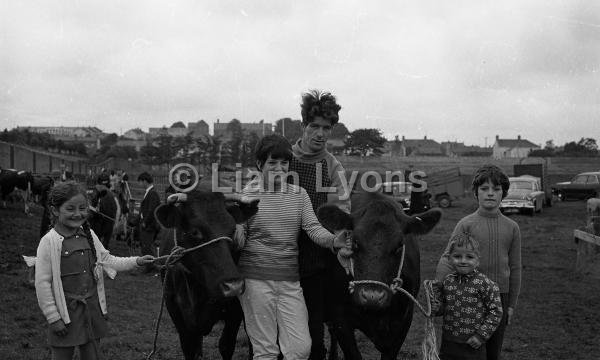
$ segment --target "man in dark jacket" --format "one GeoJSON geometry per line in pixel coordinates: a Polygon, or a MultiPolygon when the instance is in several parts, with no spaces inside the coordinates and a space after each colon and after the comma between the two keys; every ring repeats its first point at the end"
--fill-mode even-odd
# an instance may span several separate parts
{"type": "MultiPolygon", "coordinates": [[[[152,249],[157,235],[160,230],[160,226],[156,220],[154,214],[155,209],[160,205],[160,197],[158,193],[154,188],[153,183],[153,178],[148,172],[144,172],[139,175],[137,179],[146,190],[140,205],[140,219],[138,227],[141,251],[142,255],[156,255],[152,249]]],[[[154,270],[154,265],[146,265],[144,272],[148,273],[154,270]]]]}

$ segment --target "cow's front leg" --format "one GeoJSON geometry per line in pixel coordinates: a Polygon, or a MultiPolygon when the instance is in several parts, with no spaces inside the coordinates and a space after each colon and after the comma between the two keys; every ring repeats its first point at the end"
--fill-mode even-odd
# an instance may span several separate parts
{"type": "MultiPolygon", "coordinates": [[[[344,355],[344,360],[362,360],[362,356],[358,348],[354,334],[354,330],[345,322],[341,323],[335,323],[330,327],[330,331],[334,334],[344,355]]],[[[336,349],[330,349],[331,352],[336,351],[336,349]]]]}
{"type": "MultiPolygon", "coordinates": [[[[218,344],[219,352],[224,360],[231,360],[234,354],[238,332],[244,316],[240,305],[238,299],[232,299],[230,303],[226,304],[224,323],[224,327],[218,344]]],[[[248,358],[251,359],[252,355],[248,358]]]]}

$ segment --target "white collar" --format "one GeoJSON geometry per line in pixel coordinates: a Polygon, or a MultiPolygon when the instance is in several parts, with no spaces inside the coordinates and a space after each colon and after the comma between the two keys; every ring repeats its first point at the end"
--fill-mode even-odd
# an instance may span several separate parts
{"type": "Polygon", "coordinates": [[[153,187],[153,184],[151,184],[146,190],[144,195],[144,199],[146,197],[149,192],[153,187]]]}

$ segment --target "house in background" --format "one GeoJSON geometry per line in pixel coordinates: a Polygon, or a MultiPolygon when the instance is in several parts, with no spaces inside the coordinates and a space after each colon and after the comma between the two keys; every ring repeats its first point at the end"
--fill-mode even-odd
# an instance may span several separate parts
{"type": "Polygon", "coordinates": [[[477,157],[491,157],[493,153],[493,147],[484,147],[473,145],[468,146],[461,142],[455,142],[448,141],[441,143],[442,149],[446,156],[455,157],[466,157],[470,156],[477,157]]]}
{"type": "Polygon", "coordinates": [[[517,139],[500,139],[498,134],[496,138],[493,148],[493,158],[497,159],[506,158],[522,158],[527,157],[529,153],[533,150],[538,150],[542,148],[526,139],[522,139],[520,135],[518,135],[517,139]]]}
{"type": "Polygon", "coordinates": [[[122,135],[123,138],[135,140],[145,140],[147,135],[146,133],[139,128],[135,128],[127,131],[122,135]]]}
{"type": "Polygon", "coordinates": [[[398,152],[398,156],[444,156],[441,145],[436,141],[431,139],[427,139],[426,135],[423,139],[406,139],[403,135],[400,143],[400,147],[397,152],[398,152]]]}
{"type": "Polygon", "coordinates": [[[209,126],[204,120],[200,120],[196,122],[189,122],[188,125],[188,134],[192,136],[192,138],[197,138],[204,137],[209,135],[209,126]]]}

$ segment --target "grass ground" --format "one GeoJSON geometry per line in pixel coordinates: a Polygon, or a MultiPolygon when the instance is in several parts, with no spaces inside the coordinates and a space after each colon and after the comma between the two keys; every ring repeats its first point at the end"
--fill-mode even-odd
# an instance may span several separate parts
{"type": "MultiPolygon", "coordinates": [[[[573,229],[585,226],[585,204],[581,202],[562,202],[533,217],[518,215],[510,216],[520,224],[523,240],[523,286],[514,322],[507,331],[503,352],[505,360],[540,359],[599,359],[600,344],[600,281],[574,273],[576,251],[572,235],[573,229]]],[[[37,305],[34,289],[27,283],[27,275],[21,255],[34,255],[38,243],[39,210],[33,218],[20,213],[16,207],[0,210],[0,359],[45,359],[50,357],[46,343],[46,324],[37,305]]],[[[106,280],[110,335],[100,343],[105,359],[144,359],[152,348],[153,326],[160,306],[161,286],[158,277],[129,272],[119,274],[115,280],[106,280]]],[[[443,220],[433,232],[422,239],[422,279],[432,278],[437,260],[456,222],[475,208],[474,201],[462,200],[452,208],[445,210],[443,220]]],[[[169,317],[166,313],[162,320],[158,345],[158,353],[153,359],[170,359],[181,358],[177,336],[169,317]]],[[[417,313],[399,359],[420,359],[420,345],[424,318],[417,313]]],[[[219,323],[205,341],[205,359],[219,359],[216,344],[220,327],[219,323]]],[[[371,344],[358,334],[359,341],[365,359],[375,359],[379,356],[371,344]]],[[[240,331],[235,359],[245,359],[246,349],[245,338],[240,331]]],[[[114,247],[115,255],[127,255],[125,244],[118,243],[114,247]]]]}

